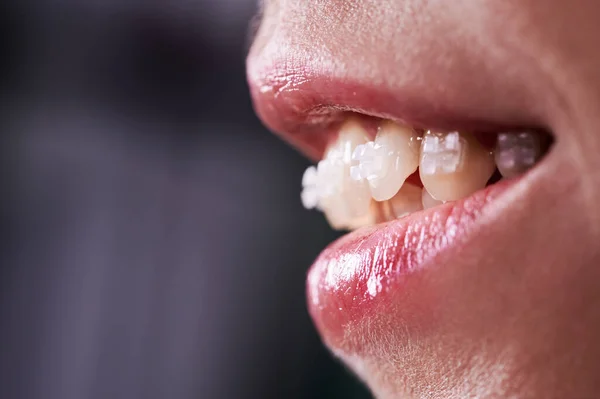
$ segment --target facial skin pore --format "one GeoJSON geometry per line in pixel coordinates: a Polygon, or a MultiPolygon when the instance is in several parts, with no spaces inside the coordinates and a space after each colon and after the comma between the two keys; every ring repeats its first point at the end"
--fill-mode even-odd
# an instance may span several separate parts
{"type": "Polygon", "coordinates": [[[304,143],[297,130],[319,128],[344,110],[406,120],[418,124],[448,115],[439,125],[452,125],[452,114],[503,126],[533,126],[549,130],[556,140],[551,152],[510,196],[490,206],[503,217],[491,218],[481,234],[491,238],[467,250],[458,258],[440,260],[440,268],[419,274],[421,291],[407,299],[399,292],[378,314],[365,321],[348,323],[345,338],[333,337],[318,311],[312,314],[327,346],[381,398],[594,398],[600,389],[600,114],[600,2],[591,0],[265,0],[263,19],[248,59],[248,78],[256,109],[265,124],[317,160],[324,149],[304,143]],[[309,80],[323,77],[370,93],[381,94],[381,108],[363,109],[342,104],[338,96],[316,91],[309,80]],[[396,92],[401,97],[398,112],[379,111],[396,92]]]}

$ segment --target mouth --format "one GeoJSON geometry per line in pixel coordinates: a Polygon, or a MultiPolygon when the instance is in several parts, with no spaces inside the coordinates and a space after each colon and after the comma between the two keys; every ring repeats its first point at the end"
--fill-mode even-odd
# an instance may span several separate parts
{"type": "MultiPolygon", "coordinates": [[[[370,379],[364,359],[392,357],[398,342],[434,330],[445,303],[457,303],[467,281],[483,279],[481,268],[497,242],[506,241],[512,229],[522,229],[536,212],[535,205],[552,201],[548,194],[558,167],[552,116],[556,107],[555,96],[546,96],[544,101],[533,101],[546,81],[529,79],[531,71],[524,66],[518,75],[530,84],[508,78],[499,85],[501,65],[495,71],[473,70],[458,51],[456,69],[442,70],[431,67],[421,67],[419,79],[406,68],[393,75],[407,77],[378,83],[372,75],[386,76],[385,70],[366,74],[352,70],[351,61],[339,68],[316,51],[290,47],[291,39],[270,32],[266,41],[259,38],[248,57],[247,72],[256,112],[267,126],[315,162],[303,175],[301,201],[306,208],[320,210],[334,229],[352,231],[327,247],[318,257],[308,273],[307,288],[309,311],[327,346],[365,379],[370,379]],[[395,334],[407,334],[401,340],[389,337],[395,334]]],[[[416,58],[406,65],[428,65],[428,59],[416,58]]]]}
{"type": "MultiPolygon", "coordinates": [[[[494,241],[486,233],[487,226],[498,222],[510,208],[507,204],[528,196],[528,192],[543,190],[538,170],[553,146],[553,136],[541,128],[499,128],[512,125],[463,121],[459,126],[478,126],[480,130],[456,131],[407,126],[402,122],[346,111],[334,111],[319,116],[307,115],[304,122],[283,135],[289,139],[301,139],[298,147],[308,153],[322,154],[317,164],[308,168],[302,178],[301,200],[305,208],[321,211],[333,229],[353,231],[332,244],[321,253],[311,268],[307,282],[310,313],[328,344],[339,357],[363,356],[373,348],[348,338],[373,325],[374,315],[391,314],[392,303],[404,306],[401,319],[405,322],[407,313],[413,318],[433,295],[423,282],[441,268],[448,267],[470,247],[484,246],[481,241],[494,241]],[[324,125],[320,134],[314,131],[324,125]]],[[[419,314],[420,326],[433,315],[419,314]]],[[[451,117],[433,124],[443,127],[451,117]]]]}
{"type": "Polygon", "coordinates": [[[503,179],[514,179],[534,166],[546,153],[552,140],[548,134],[538,131],[503,132],[495,134],[476,134],[464,132],[444,132],[429,130],[419,130],[390,121],[371,121],[363,123],[354,117],[342,124],[337,135],[328,147],[322,160],[307,169],[302,179],[302,203],[308,209],[315,208],[322,211],[332,227],[341,230],[352,230],[360,227],[399,219],[409,214],[468,197],[503,179]]]}
{"type": "MultiPolygon", "coordinates": [[[[306,170],[302,179],[301,199],[305,208],[321,211],[333,229],[353,231],[327,247],[313,264],[308,277],[308,295],[311,314],[329,346],[340,356],[365,356],[373,347],[363,347],[364,342],[347,339],[374,326],[374,315],[403,315],[393,321],[406,324],[407,313],[412,319],[436,294],[424,281],[446,273],[470,248],[484,247],[495,238],[486,233],[490,225],[497,224],[520,198],[529,196],[530,191],[543,190],[538,174],[553,143],[552,135],[542,130],[531,129],[497,132],[491,131],[469,132],[445,131],[415,128],[392,121],[352,113],[330,137],[321,160],[306,170]],[[405,307],[403,311],[391,310],[397,305],[405,307]]],[[[432,321],[432,312],[418,315],[419,328],[432,321]]]]}

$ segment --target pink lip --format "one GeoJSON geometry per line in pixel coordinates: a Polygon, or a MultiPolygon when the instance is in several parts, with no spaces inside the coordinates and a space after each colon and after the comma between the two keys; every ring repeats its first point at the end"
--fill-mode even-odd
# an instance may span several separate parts
{"type": "MultiPolygon", "coordinates": [[[[366,356],[373,350],[385,347],[380,340],[385,340],[385,332],[392,330],[391,326],[423,330],[435,322],[435,309],[443,298],[439,298],[430,286],[440,272],[440,268],[453,268],[451,260],[460,257],[464,249],[470,246],[477,246],[479,241],[490,239],[481,235],[481,229],[494,218],[483,218],[487,205],[510,187],[514,181],[502,181],[483,190],[466,199],[409,215],[403,219],[353,232],[333,243],[321,253],[309,272],[307,283],[308,303],[310,312],[321,334],[329,346],[346,355],[366,356]],[[353,339],[362,336],[370,339],[353,339]]],[[[444,274],[457,271],[445,270],[444,274]]]]}
{"type": "MultiPolygon", "coordinates": [[[[260,56],[249,56],[247,71],[251,94],[256,113],[269,128],[312,159],[319,160],[328,144],[337,132],[340,124],[347,118],[349,113],[399,121],[416,128],[429,129],[493,132],[515,128],[536,125],[535,120],[528,116],[513,116],[489,114],[481,116],[470,111],[475,98],[462,98],[460,93],[445,98],[418,84],[392,88],[333,76],[326,71],[315,71],[308,66],[298,65],[291,69],[285,51],[281,58],[267,58],[260,56]]],[[[363,118],[367,125],[372,120],[363,118]]]]}

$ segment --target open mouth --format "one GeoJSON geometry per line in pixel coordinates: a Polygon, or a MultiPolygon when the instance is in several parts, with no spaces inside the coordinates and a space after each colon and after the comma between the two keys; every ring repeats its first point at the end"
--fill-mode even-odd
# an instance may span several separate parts
{"type": "MultiPolygon", "coordinates": [[[[530,218],[539,217],[539,204],[553,201],[544,191],[551,185],[551,176],[556,176],[558,162],[550,162],[555,140],[544,127],[552,127],[553,96],[544,104],[532,95],[544,82],[526,85],[507,77],[500,86],[488,82],[501,80],[504,69],[471,71],[467,58],[455,60],[460,67],[445,74],[430,66],[430,54],[418,55],[385,84],[374,83],[371,78],[385,62],[372,64],[367,75],[351,61],[360,55],[341,52],[346,66],[338,69],[335,62],[321,62],[332,54],[309,48],[290,48],[291,37],[275,35],[264,27],[248,59],[248,78],[257,114],[269,128],[316,162],[303,175],[301,198],[305,208],[320,210],[334,229],[352,231],[325,248],[309,270],[307,281],[308,306],[311,315],[326,345],[352,366],[352,359],[372,357],[387,358],[403,340],[389,337],[403,331],[423,331],[424,326],[435,324],[445,304],[462,303],[458,298],[465,283],[487,277],[479,268],[498,247],[497,240],[507,241],[512,229],[526,230],[530,218]],[[412,71],[418,69],[423,78],[413,78],[412,71]]],[[[531,76],[525,68],[520,76],[531,76]]],[[[379,369],[387,361],[378,359],[379,369]]],[[[360,374],[361,365],[352,368],[360,374]]]]}
{"type": "MultiPolygon", "coordinates": [[[[477,132],[433,130],[414,128],[389,120],[353,114],[329,133],[329,142],[320,161],[306,170],[302,179],[301,199],[305,208],[320,210],[333,229],[352,231],[327,247],[313,264],[308,277],[308,294],[310,311],[325,340],[339,357],[365,356],[376,347],[353,339],[368,334],[376,341],[384,339],[386,330],[397,324],[409,329],[414,328],[408,320],[415,318],[421,326],[433,322],[434,308],[447,287],[433,287],[431,281],[443,281],[449,274],[458,281],[463,273],[474,273],[461,265],[465,257],[475,264],[484,262],[484,257],[473,257],[468,253],[475,248],[485,248],[494,243],[490,225],[502,226],[519,201],[532,200],[531,192],[541,192],[540,178],[518,186],[546,157],[553,147],[553,137],[542,129],[520,129],[477,132]]],[[[450,286],[450,293],[459,288],[450,286]]]]}
{"type": "Polygon", "coordinates": [[[302,180],[302,203],[308,209],[315,208],[323,212],[333,229],[348,230],[394,220],[450,202],[464,199],[501,180],[516,178],[534,166],[546,154],[552,139],[546,132],[528,130],[524,131],[476,134],[468,132],[446,132],[416,129],[387,120],[362,120],[357,117],[352,117],[340,126],[339,131],[325,152],[324,157],[318,164],[307,169],[302,180]]]}

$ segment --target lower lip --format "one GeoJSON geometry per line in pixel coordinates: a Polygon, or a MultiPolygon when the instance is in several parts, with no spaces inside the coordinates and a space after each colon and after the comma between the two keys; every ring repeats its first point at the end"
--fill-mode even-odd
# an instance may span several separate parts
{"type": "Polygon", "coordinates": [[[391,323],[396,328],[409,329],[413,328],[424,329],[434,321],[434,309],[439,298],[427,288],[432,288],[428,282],[439,274],[439,268],[452,267],[452,259],[458,259],[465,248],[482,244],[480,240],[490,240],[489,236],[481,235],[481,229],[493,221],[495,212],[487,212],[488,205],[512,186],[514,180],[498,182],[465,199],[415,213],[397,221],[358,230],[347,235],[333,243],[321,253],[310,270],[307,283],[309,311],[325,342],[341,355],[364,355],[370,349],[364,339],[353,339],[369,334],[376,334],[391,323]]]}

